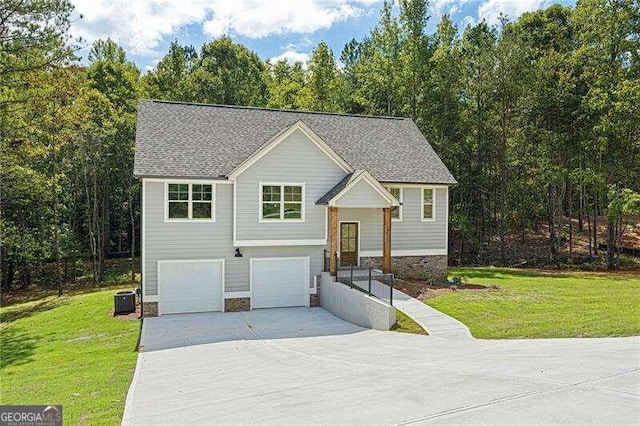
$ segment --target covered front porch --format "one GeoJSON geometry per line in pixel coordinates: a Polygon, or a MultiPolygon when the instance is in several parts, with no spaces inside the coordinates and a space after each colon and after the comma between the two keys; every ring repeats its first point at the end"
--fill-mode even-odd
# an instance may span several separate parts
{"type": "Polygon", "coordinates": [[[383,273],[391,273],[391,211],[393,207],[400,206],[400,202],[378,181],[371,174],[364,170],[358,170],[346,177],[316,202],[320,205],[326,205],[328,210],[328,269],[331,275],[336,276],[339,266],[359,265],[361,228],[359,220],[339,220],[340,209],[347,209],[352,212],[361,209],[369,212],[373,209],[378,210],[382,217],[382,263],[381,268],[383,273]]]}

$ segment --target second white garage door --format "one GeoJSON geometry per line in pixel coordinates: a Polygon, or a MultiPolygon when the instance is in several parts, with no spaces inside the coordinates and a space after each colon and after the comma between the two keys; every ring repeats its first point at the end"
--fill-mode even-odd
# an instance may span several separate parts
{"type": "Polygon", "coordinates": [[[309,261],[308,256],[291,258],[252,258],[250,262],[250,275],[252,295],[252,308],[267,308],[282,307],[309,306],[309,290],[310,284],[309,261]]]}
{"type": "Polygon", "coordinates": [[[224,260],[192,260],[184,261],[158,261],[159,300],[159,314],[188,313],[197,312],[222,311],[223,294],[224,260]]]}

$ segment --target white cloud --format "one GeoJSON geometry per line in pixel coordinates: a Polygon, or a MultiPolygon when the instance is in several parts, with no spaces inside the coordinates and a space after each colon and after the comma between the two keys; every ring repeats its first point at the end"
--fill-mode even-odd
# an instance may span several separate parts
{"type": "Polygon", "coordinates": [[[474,26],[476,22],[475,18],[473,16],[467,15],[462,20],[460,24],[460,30],[464,30],[468,25],[474,26]]]}
{"type": "Polygon", "coordinates": [[[148,62],[150,63],[145,64],[144,68],[143,68],[145,73],[151,72],[151,71],[155,70],[160,60],[158,59],[154,59],[150,61],[148,62]]]}
{"type": "Polygon", "coordinates": [[[75,21],[72,27],[72,33],[85,39],[90,43],[96,39],[109,37],[121,44],[131,53],[150,57],[165,38],[174,35],[180,29],[188,25],[199,24],[206,35],[216,37],[226,34],[235,34],[253,38],[262,38],[270,35],[291,33],[310,34],[318,30],[330,28],[334,23],[360,16],[367,11],[376,0],[285,0],[134,0],[130,2],[124,2],[109,0],[73,0],[76,7],[76,12],[83,15],[83,19],[75,21]]]}
{"type": "Polygon", "coordinates": [[[539,9],[544,5],[545,0],[489,0],[479,5],[478,10],[478,15],[480,19],[485,19],[489,25],[498,24],[500,12],[512,20],[519,17],[523,13],[539,9]]]}
{"type": "Polygon", "coordinates": [[[290,64],[294,64],[296,62],[302,62],[304,68],[306,68],[310,55],[307,53],[302,52],[298,52],[293,49],[292,50],[288,50],[281,54],[277,56],[270,58],[270,62],[273,64],[279,61],[284,60],[290,64]]]}
{"type": "Polygon", "coordinates": [[[327,29],[335,22],[342,21],[359,16],[362,10],[354,4],[344,1],[327,2],[320,0],[277,0],[253,2],[219,0],[215,0],[213,16],[204,23],[203,27],[206,34],[215,37],[225,34],[233,33],[253,38],[260,38],[275,34],[295,33],[308,34],[320,29],[327,29]]]}
{"type": "Polygon", "coordinates": [[[464,5],[470,1],[468,0],[433,0],[429,3],[432,9],[432,13],[434,17],[439,18],[443,14],[448,13],[446,14],[452,15],[458,11],[464,5]]]}
{"type": "Polygon", "coordinates": [[[121,44],[134,54],[151,55],[158,46],[163,37],[174,33],[181,27],[188,24],[204,20],[207,15],[207,7],[203,3],[196,1],[183,0],[133,1],[129,3],[116,2],[108,0],[74,0],[76,12],[83,15],[83,19],[75,22],[72,26],[72,33],[81,36],[91,43],[95,39],[108,37],[121,44]]]}

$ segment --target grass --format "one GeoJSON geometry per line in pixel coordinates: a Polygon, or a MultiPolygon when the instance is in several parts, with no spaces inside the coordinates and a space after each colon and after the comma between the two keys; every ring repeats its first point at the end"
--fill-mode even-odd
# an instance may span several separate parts
{"type": "Polygon", "coordinates": [[[113,305],[113,289],[107,290],[102,289],[91,293],[81,293],[60,298],[50,297],[0,308],[0,373],[2,384],[0,395],[0,404],[63,404],[64,424],[119,424],[122,416],[127,390],[134,372],[137,355],[136,348],[140,324],[138,320],[124,320],[112,318],[108,314],[113,305]]]}
{"type": "Polygon", "coordinates": [[[427,335],[426,331],[418,324],[412,319],[408,316],[402,312],[396,309],[396,323],[391,329],[391,330],[404,333],[418,334],[423,335],[427,335]]]}
{"type": "Polygon", "coordinates": [[[475,337],[491,339],[512,338],[547,338],[625,336],[640,335],[640,279],[639,275],[574,272],[556,272],[534,271],[499,268],[452,268],[449,275],[465,277],[468,283],[499,286],[498,290],[465,290],[448,293],[425,301],[429,305],[458,319],[468,326],[475,337]]]}

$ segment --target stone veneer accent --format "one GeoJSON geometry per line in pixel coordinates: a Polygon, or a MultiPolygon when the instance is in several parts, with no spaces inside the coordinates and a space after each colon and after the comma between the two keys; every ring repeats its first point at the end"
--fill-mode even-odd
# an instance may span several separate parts
{"type": "Polygon", "coordinates": [[[249,296],[244,298],[233,298],[225,299],[225,312],[231,312],[250,311],[250,300],[249,296]]]}
{"type": "Polygon", "coordinates": [[[321,307],[320,288],[321,276],[317,276],[316,287],[317,285],[316,294],[310,294],[310,307],[321,307]]]}
{"type": "MultiPolygon", "coordinates": [[[[424,279],[425,271],[430,272],[433,281],[444,279],[447,277],[448,269],[448,257],[445,255],[435,255],[433,256],[392,256],[391,265],[392,273],[400,278],[411,279],[424,279]]],[[[380,268],[382,264],[382,257],[360,257],[361,266],[380,268]]]]}
{"type": "Polygon", "coordinates": [[[158,315],[158,303],[156,302],[143,302],[143,316],[146,317],[157,317],[158,315]]]}

